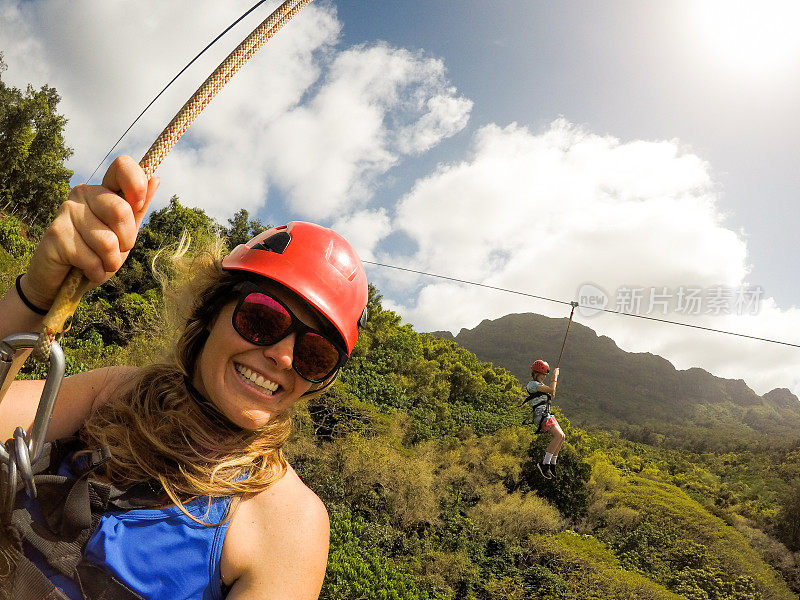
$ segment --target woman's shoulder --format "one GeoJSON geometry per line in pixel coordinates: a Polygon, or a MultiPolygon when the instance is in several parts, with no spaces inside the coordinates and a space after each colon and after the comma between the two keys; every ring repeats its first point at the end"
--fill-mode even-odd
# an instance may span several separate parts
{"type": "Polygon", "coordinates": [[[242,503],[242,509],[246,503],[250,503],[250,509],[265,519],[282,519],[295,514],[307,517],[320,516],[324,515],[327,521],[327,511],[324,505],[317,495],[309,488],[305,484],[289,465],[283,477],[263,491],[242,503]]]}
{"type": "Polygon", "coordinates": [[[316,494],[306,486],[293,469],[289,466],[284,476],[265,490],[243,501],[237,510],[236,518],[246,515],[245,522],[257,523],[272,531],[285,529],[284,534],[289,533],[293,535],[307,535],[320,526],[328,527],[328,515],[325,506],[316,494]],[[299,524],[304,524],[300,531],[293,529],[299,524]]]}
{"type": "Polygon", "coordinates": [[[233,515],[223,546],[222,573],[225,581],[269,581],[271,586],[288,589],[298,584],[298,578],[306,580],[303,586],[308,586],[309,597],[319,591],[325,570],[329,540],[329,520],[326,508],[317,495],[305,485],[290,466],[285,475],[265,490],[242,501],[233,515]]]}
{"type": "Polygon", "coordinates": [[[88,391],[93,399],[92,408],[93,410],[110,400],[113,396],[132,384],[141,371],[141,367],[123,366],[110,366],[91,370],[74,375],[64,380],[64,387],[76,394],[84,393],[88,391]]]}

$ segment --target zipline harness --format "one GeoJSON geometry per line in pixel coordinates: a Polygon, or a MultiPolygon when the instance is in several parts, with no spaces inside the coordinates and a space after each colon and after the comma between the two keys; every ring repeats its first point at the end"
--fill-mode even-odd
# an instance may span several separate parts
{"type": "MultiPolygon", "coordinates": [[[[160,488],[151,482],[126,490],[119,490],[94,478],[92,472],[110,457],[107,448],[97,450],[75,480],[55,475],[67,453],[65,449],[74,448],[74,441],[44,443],[55,403],[65,372],[65,357],[58,340],[69,327],[69,322],[91,282],[74,266],[60,288],[51,308],[43,319],[41,332],[12,334],[0,342],[0,402],[25,360],[25,351],[32,350],[34,360],[49,364],[44,388],[30,433],[17,426],[11,440],[0,446],[0,599],[27,600],[67,600],[66,596],[22,553],[23,540],[38,550],[52,568],[77,582],[86,600],[133,600],[142,598],[117,578],[82,559],[83,548],[102,514],[112,509],[125,510],[150,506],[162,496],[160,488]],[[45,516],[46,526],[34,522],[21,489],[26,491],[28,501],[38,500],[45,516]]],[[[266,42],[311,0],[286,0],[256,28],[214,71],[179,111],[154,142],[139,164],[149,178],[195,119],[221,89],[266,42]]]]}
{"type": "MultiPolygon", "coordinates": [[[[528,395],[521,405],[521,406],[532,402],[540,398],[545,398],[531,405],[533,421],[537,426],[535,433],[541,433],[541,429],[542,425],[550,415],[550,407],[552,400],[552,396],[545,392],[538,391],[528,395]]],[[[568,334],[573,318],[575,308],[579,306],[578,302],[574,301],[570,303],[572,308],[570,314],[568,323],[562,345],[556,364],[555,369],[559,368],[560,361],[562,357],[568,334]]]]}

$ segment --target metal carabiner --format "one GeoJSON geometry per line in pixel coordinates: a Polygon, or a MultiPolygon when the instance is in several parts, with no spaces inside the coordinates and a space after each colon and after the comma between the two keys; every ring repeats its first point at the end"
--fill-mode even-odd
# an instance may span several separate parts
{"type": "Polygon", "coordinates": [[[27,444],[27,437],[26,433],[22,427],[17,427],[13,435],[14,443],[14,454],[18,472],[24,484],[29,495],[32,499],[37,497],[36,488],[33,476],[33,465],[27,444]]]}
{"type": "Polygon", "coordinates": [[[0,499],[0,521],[5,525],[11,522],[16,497],[18,476],[17,472],[16,461],[6,452],[4,447],[0,446],[0,454],[4,461],[0,469],[0,487],[0,491],[5,486],[5,492],[0,499]]]}
{"type": "MultiPolygon", "coordinates": [[[[28,492],[33,497],[37,496],[33,478],[33,468],[40,456],[46,437],[55,404],[65,373],[66,362],[63,350],[58,342],[54,341],[51,346],[47,376],[30,433],[26,433],[22,427],[16,427],[9,449],[0,444],[0,478],[7,487],[4,499],[0,498],[1,513],[4,521],[9,518],[13,507],[18,479],[22,479],[28,492]]],[[[35,348],[40,334],[32,333],[20,333],[8,336],[0,342],[0,389],[8,376],[16,353],[22,350],[35,348]]]]}

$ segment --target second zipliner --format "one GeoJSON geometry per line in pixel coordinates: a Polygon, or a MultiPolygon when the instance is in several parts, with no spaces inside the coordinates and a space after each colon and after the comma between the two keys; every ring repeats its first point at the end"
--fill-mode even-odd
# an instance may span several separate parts
{"type": "Polygon", "coordinates": [[[555,416],[550,411],[551,403],[556,393],[560,363],[573,317],[577,302],[570,302],[572,308],[564,338],[556,365],[552,373],[549,386],[544,383],[545,378],[550,372],[550,365],[545,361],[540,359],[533,362],[531,366],[531,379],[526,386],[528,397],[523,401],[531,406],[533,423],[536,427],[536,433],[549,433],[553,436],[546,449],[543,459],[537,465],[539,471],[544,478],[551,479],[556,476],[558,454],[566,437],[555,416]]]}

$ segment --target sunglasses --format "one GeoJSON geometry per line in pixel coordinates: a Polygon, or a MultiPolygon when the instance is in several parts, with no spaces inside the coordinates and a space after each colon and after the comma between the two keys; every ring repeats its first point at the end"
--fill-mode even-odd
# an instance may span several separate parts
{"type": "Polygon", "coordinates": [[[281,301],[251,282],[245,282],[236,287],[240,294],[232,318],[233,327],[242,338],[255,345],[268,346],[278,342],[294,332],[296,336],[293,351],[293,368],[300,377],[315,384],[327,379],[346,362],[348,355],[341,345],[318,331],[305,324],[281,301]]]}

